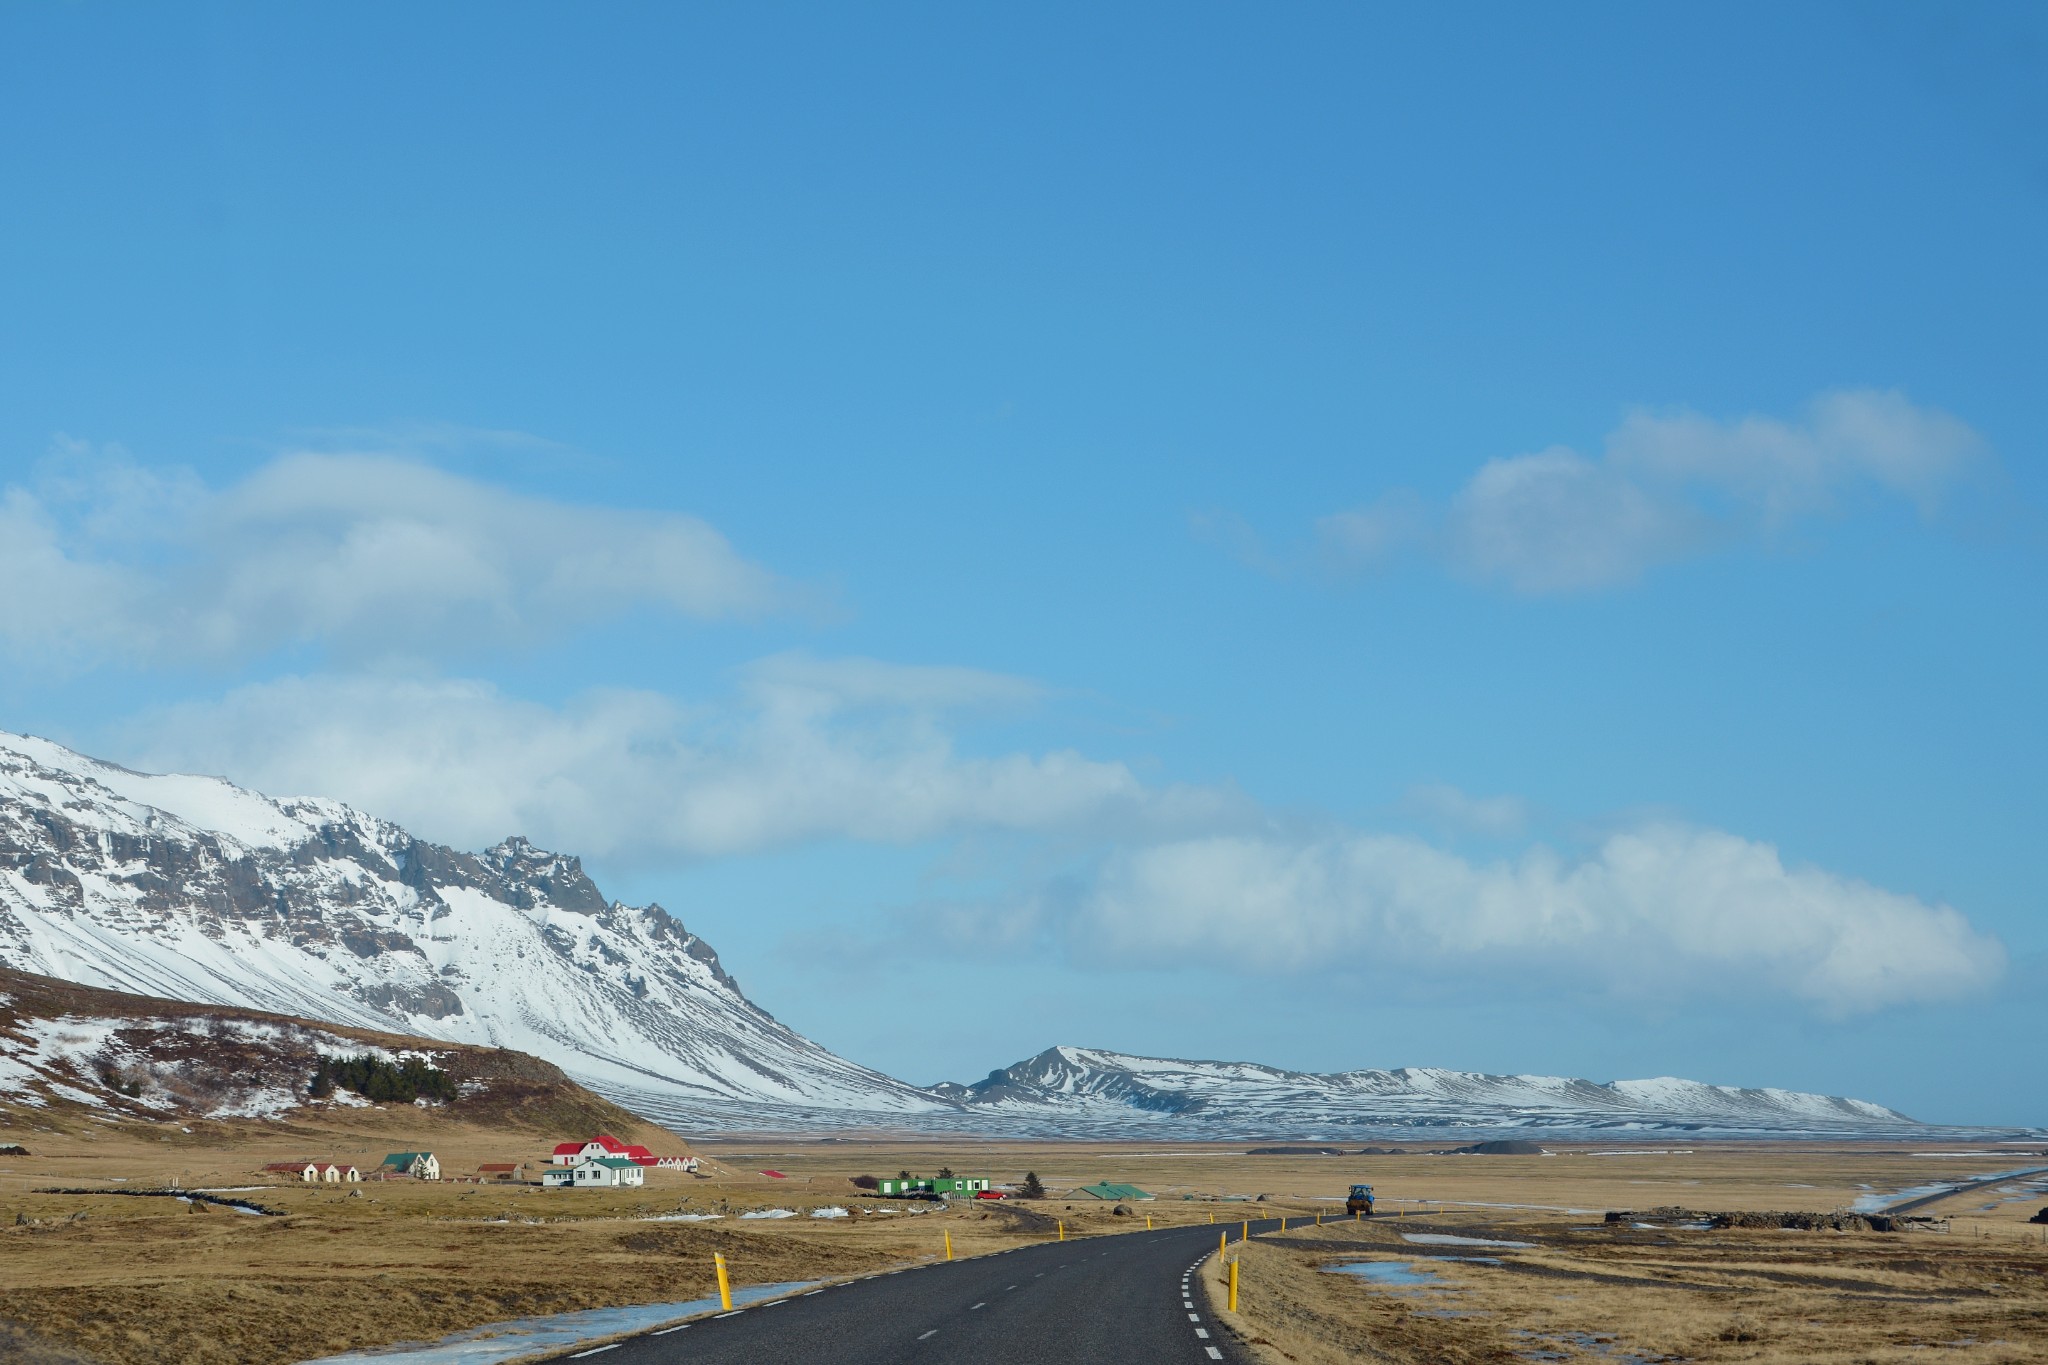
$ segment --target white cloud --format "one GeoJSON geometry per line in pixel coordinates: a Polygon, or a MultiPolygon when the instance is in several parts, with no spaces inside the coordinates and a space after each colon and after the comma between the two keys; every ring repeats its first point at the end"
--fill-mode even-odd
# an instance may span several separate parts
{"type": "MultiPolygon", "coordinates": [[[[1050,938],[1114,957],[1158,963],[1214,963],[1300,977],[1364,963],[1423,978],[1662,998],[1782,995],[1834,1016],[1981,992],[2001,975],[2005,951],[1955,911],[1814,867],[1787,866],[1771,846],[1716,831],[1660,822],[1617,833],[1576,859],[1538,845],[1511,859],[1471,860],[1412,836],[1361,831],[1279,832],[1230,788],[1151,787],[1126,765],[1065,750],[972,754],[958,738],[962,710],[1027,705],[1037,685],[988,672],[779,655],[742,672],[735,696],[704,706],[645,691],[591,690],[558,707],[509,697],[486,682],[369,676],[288,678],[136,717],[116,753],[139,768],[214,771],[270,793],[332,795],[454,846],[478,848],[514,832],[578,853],[644,861],[721,857],[831,840],[905,844],[983,834],[1023,836],[1024,868],[1083,854],[1101,861],[1024,903],[927,905],[927,932],[1018,945],[1050,938]]],[[[1432,785],[1410,792],[1406,808],[1498,838],[1513,837],[1528,817],[1521,801],[1432,785]]],[[[988,868],[978,859],[960,875],[985,884],[988,868]]]]}
{"type": "Polygon", "coordinates": [[[0,638],[19,651],[82,658],[119,657],[145,661],[243,658],[283,645],[315,643],[354,657],[430,654],[480,645],[531,643],[640,607],[703,619],[754,615],[789,605],[791,594],[770,572],[742,558],[716,530],[694,517],[569,504],[520,494],[409,461],[376,455],[295,454],[277,458],[229,489],[209,491],[190,476],[146,471],[120,458],[94,458],[73,448],[38,489],[8,488],[0,509],[0,638]]]}
{"type": "Polygon", "coordinates": [[[508,697],[484,681],[351,677],[289,678],[235,689],[219,701],[176,706],[142,716],[127,727],[126,759],[141,767],[216,772],[269,793],[331,795],[441,841],[473,849],[515,832],[579,853],[636,857],[714,857],[834,838],[905,844],[967,831],[1088,831],[1091,835],[1213,828],[1238,805],[1226,791],[1146,787],[1128,767],[1066,750],[981,756],[961,752],[942,712],[954,706],[1027,697],[1034,685],[992,674],[784,656],[751,669],[735,703],[695,707],[646,691],[592,690],[558,708],[508,697]]]}
{"type": "Polygon", "coordinates": [[[1655,494],[1612,470],[1567,450],[1555,449],[1536,454],[1489,461],[1453,499],[1446,521],[1446,553],[1458,570],[1484,581],[1503,581],[1524,593],[1574,592],[1630,581],[1652,565],[1689,554],[1710,537],[1704,518],[1683,502],[1655,494]]]}
{"type": "Polygon", "coordinates": [[[1316,545],[1318,557],[1326,567],[1337,570],[1373,569],[1434,539],[1433,514],[1420,498],[1406,490],[1395,490],[1367,505],[1326,516],[1316,523],[1316,545]]]}
{"type": "Polygon", "coordinates": [[[1949,414],[1915,406],[1897,392],[1840,389],[1816,396],[1798,423],[1756,415],[1723,423],[1692,412],[1630,414],[1610,436],[1599,459],[1562,447],[1487,461],[1443,508],[1431,509],[1405,489],[1318,521],[1317,542],[1325,561],[1339,568],[1371,567],[1418,549],[1463,576],[1533,595],[1595,590],[1630,583],[1652,568],[1779,530],[1796,518],[1830,511],[1861,488],[1910,499],[1924,514],[1936,510],[1945,492],[1987,460],[1982,440],[1966,424],[1949,414]]]}
{"type": "Polygon", "coordinates": [[[1401,806],[1407,811],[1444,826],[1492,837],[1504,837],[1519,833],[1526,827],[1529,817],[1528,804],[1518,797],[1503,795],[1478,798],[1447,782],[1417,785],[1406,794],[1401,806]]]}
{"type": "Polygon", "coordinates": [[[1367,963],[1396,970],[1512,979],[1568,989],[1590,985],[1637,996],[1782,993],[1835,1016],[1963,996],[1987,989],[2005,968],[2005,949],[1954,911],[1811,867],[1786,867],[1773,847],[1720,832],[1663,823],[1615,835],[1576,863],[1538,846],[1513,862],[1473,863],[1408,836],[1344,833],[1314,838],[1218,834],[1115,853],[1065,914],[1065,928],[1096,952],[1203,960],[1293,974],[1367,963]]]}
{"type": "Polygon", "coordinates": [[[1940,411],[1915,407],[1900,393],[1862,390],[1825,392],[1809,403],[1804,423],[1795,424],[1757,415],[1718,423],[1695,413],[1633,413],[1607,440],[1607,464],[1644,480],[1716,490],[1741,500],[1770,523],[1828,508],[1840,493],[1866,482],[1932,509],[1945,489],[1969,472],[1984,454],[1981,438],[1961,420],[1940,411]]]}

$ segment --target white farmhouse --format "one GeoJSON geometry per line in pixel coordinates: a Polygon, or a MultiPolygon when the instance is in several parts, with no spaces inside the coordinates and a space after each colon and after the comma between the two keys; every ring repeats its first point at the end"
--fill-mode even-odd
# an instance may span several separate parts
{"type": "Polygon", "coordinates": [[[553,1166],[543,1171],[543,1185],[548,1188],[610,1188],[643,1186],[645,1181],[645,1167],[631,1159],[616,1157],[585,1158],[572,1166],[553,1166]]]}
{"type": "Polygon", "coordinates": [[[382,1164],[385,1170],[423,1180],[436,1181],[441,1178],[440,1164],[432,1152],[400,1152],[387,1155],[382,1164]]]}

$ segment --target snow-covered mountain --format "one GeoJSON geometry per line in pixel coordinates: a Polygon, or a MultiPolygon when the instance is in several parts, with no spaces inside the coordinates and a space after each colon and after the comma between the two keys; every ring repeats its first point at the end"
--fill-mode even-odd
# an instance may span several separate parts
{"type": "Polygon", "coordinates": [[[1904,1132],[1921,1128],[1915,1119],[1864,1101],[1773,1089],[1740,1089],[1671,1078],[1603,1083],[1561,1077],[1492,1075],[1435,1069],[1364,1070],[1330,1074],[1293,1072],[1249,1063],[1167,1060],[1062,1045],[964,1086],[944,1085],[934,1090],[983,1114],[1002,1117],[1021,1128],[1117,1129],[1221,1137],[1350,1137],[1393,1133],[1602,1132],[1628,1131],[1804,1134],[1904,1132]]]}
{"type": "Polygon", "coordinates": [[[328,799],[270,799],[213,777],[146,775],[87,758],[48,741],[0,733],[0,963],[80,983],[181,1000],[239,1006],[439,1039],[517,1049],[549,1059],[596,1091],[658,1120],[687,1124],[734,1107],[772,1114],[785,1106],[902,1115],[954,1110],[952,1103],[831,1054],[747,1001],[712,949],[659,907],[607,902],[574,858],[542,851],[515,837],[477,856],[426,842],[393,825],[328,799]]]}
{"type": "Polygon", "coordinates": [[[270,799],[214,777],[142,774],[82,756],[52,742],[0,732],[0,964],[83,984],[531,1053],[629,1110],[685,1130],[705,1125],[773,1131],[866,1128],[1047,1136],[1212,1138],[1589,1131],[1876,1134],[1919,1127],[1894,1111],[1856,1100],[1665,1079],[1610,1082],[1425,1070],[1295,1073],[1252,1064],[1171,1061],[1059,1046],[971,1085],[913,1086],[838,1057],[749,1003],[710,947],[659,907],[606,901],[576,860],[512,838],[478,855],[439,846],[331,799],[270,799]]]}

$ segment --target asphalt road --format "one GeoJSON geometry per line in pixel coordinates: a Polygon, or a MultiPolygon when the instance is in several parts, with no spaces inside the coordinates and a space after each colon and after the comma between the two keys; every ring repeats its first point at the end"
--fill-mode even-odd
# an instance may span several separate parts
{"type": "MultiPolygon", "coordinates": [[[[1192,1268],[1217,1248],[1219,1232],[1238,1234],[1240,1222],[1039,1243],[992,1255],[889,1272],[565,1356],[613,1365],[666,1365],[670,1362],[745,1362],[750,1365],[1082,1365],[1104,1363],[1249,1361],[1226,1332],[1217,1329],[1191,1279],[1192,1268]]],[[[1253,1232],[1277,1229],[1276,1220],[1254,1221],[1253,1232]]]]}
{"type": "Polygon", "coordinates": [[[2037,1175],[2048,1173],[2048,1167],[2035,1167],[1957,1183],[1953,1188],[1934,1194],[1909,1199],[1884,1206],[1880,1211],[1891,1215],[1905,1214],[1975,1190],[2037,1175]]]}

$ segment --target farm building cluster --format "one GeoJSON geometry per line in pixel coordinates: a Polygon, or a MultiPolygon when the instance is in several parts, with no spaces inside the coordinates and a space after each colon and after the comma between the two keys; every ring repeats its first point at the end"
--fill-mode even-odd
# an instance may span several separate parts
{"type": "Polygon", "coordinates": [[[389,1153],[376,1168],[366,1171],[352,1164],[315,1160],[272,1162],[261,1168],[264,1174],[312,1183],[334,1184],[399,1179],[438,1181],[445,1179],[469,1183],[509,1183],[538,1184],[546,1188],[612,1188],[643,1185],[649,1169],[669,1169],[695,1174],[700,1164],[695,1156],[659,1156],[643,1145],[623,1143],[606,1133],[584,1141],[567,1141],[556,1145],[545,1163],[498,1161],[480,1163],[473,1175],[444,1176],[440,1161],[433,1152],[415,1151],[389,1153]],[[537,1168],[538,1179],[529,1179],[528,1171],[537,1168]]]}

